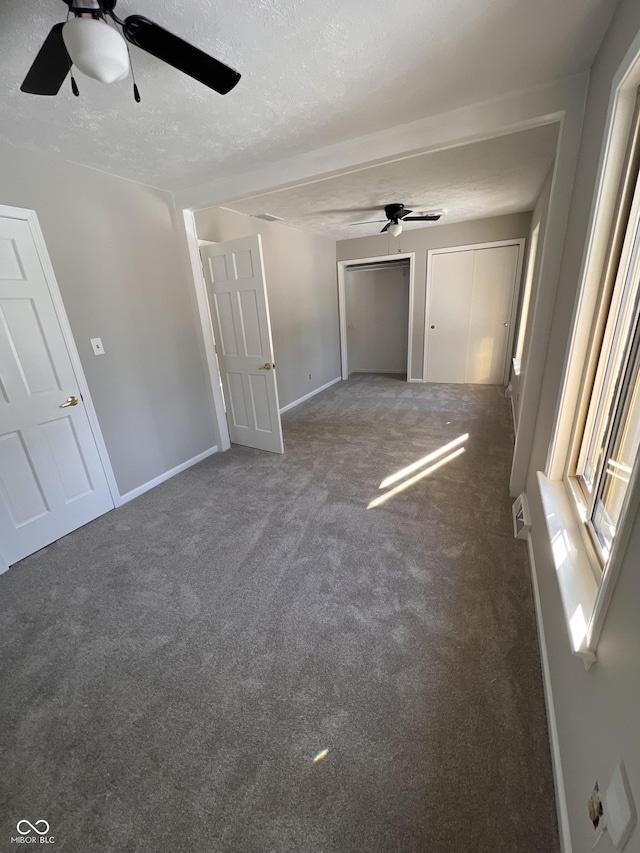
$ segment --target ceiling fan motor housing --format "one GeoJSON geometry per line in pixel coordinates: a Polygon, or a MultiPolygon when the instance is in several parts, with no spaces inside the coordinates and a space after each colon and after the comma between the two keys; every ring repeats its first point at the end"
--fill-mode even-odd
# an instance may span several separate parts
{"type": "MultiPolygon", "coordinates": [[[[396,221],[401,213],[404,211],[404,204],[398,203],[394,203],[385,206],[385,214],[390,221],[396,221]]],[[[405,211],[408,213],[409,211],[405,211]]]]}

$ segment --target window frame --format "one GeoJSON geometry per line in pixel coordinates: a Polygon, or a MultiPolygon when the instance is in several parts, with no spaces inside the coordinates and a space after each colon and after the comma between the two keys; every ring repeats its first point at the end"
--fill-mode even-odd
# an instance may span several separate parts
{"type": "MultiPolygon", "coordinates": [[[[639,365],[640,325],[637,314],[640,309],[640,277],[630,284],[629,279],[638,268],[638,257],[640,249],[640,88],[636,94],[609,240],[592,324],[591,341],[586,368],[581,382],[579,403],[573,423],[570,444],[562,479],[571,496],[579,521],[592,570],[599,585],[610,564],[613,548],[606,554],[593,519],[606,468],[607,451],[615,440],[621,412],[625,408],[639,365]],[[590,490],[583,475],[594,433],[599,432],[600,404],[604,404],[604,419],[611,415],[604,429],[590,490]],[[611,401],[607,406],[605,385],[613,366],[613,374],[608,380],[615,382],[611,401]],[[619,361],[620,372],[615,370],[612,361],[619,361]],[[597,400],[595,406],[590,405],[595,396],[597,400]]],[[[630,500],[632,470],[619,518],[619,529],[625,526],[630,500]]],[[[633,469],[639,468],[637,458],[633,469]]]]}
{"type": "Polygon", "coordinates": [[[640,37],[639,33],[613,80],[580,274],[580,281],[545,469],[536,475],[553,555],[572,653],[583,659],[587,668],[593,663],[608,607],[631,533],[636,508],[640,505],[640,464],[634,464],[616,537],[608,559],[604,564],[585,523],[586,515],[584,495],[574,475],[578,450],[588,411],[589,394],[584,390],[593,388],[601,347],[593,342],[602,340],[610,307],[605,297],[616,276],[627,227],[627,213],[622,202],[629,203],[629,181],[632,147],[640,157],[640,120],[637,115],[640,98],[640,37]],[[553,550],[561,533],[567,548],[553,550]]]}

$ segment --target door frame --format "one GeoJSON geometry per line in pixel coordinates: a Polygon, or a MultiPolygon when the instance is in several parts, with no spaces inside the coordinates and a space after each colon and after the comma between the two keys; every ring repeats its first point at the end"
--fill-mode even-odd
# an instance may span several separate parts
{"type": "Polygon", "coordinates": [[[409,252],[357,259],[352,259],[337,262],[338,287],[338,301],[340,336],[341,378],[346,381],[349,377],[348,370],[348,356],[345,277],[345,270],[351,266],[373,264],[393,260],[409,260],[409,295],[408,318],[407,367],[407,382],[418,382],[422,380],[411,379],[413,330],[414,297],[415,283],[415,252],[409,252]]]}
{"type": "Polygon", "coordinates": [[[211,410],[215,429],[217,433],[217,445],[221,453],[230,450],[231,444],[222,389],[221,377],[217,360],[215,339],[206,285],[199,248],[199,239],[197,233],[194,211],[186,208],[181,211],[186,237],[186,242],[194,287],[198,314],[204,345],[204,352],[211,395],[211,410]]]}
{"type": "MultiPolygon", "coordinates": [[[[120,506],[122,501],[89,388],[80,359],[64,304],[37,215],[36,211],[0,204],[0,217],[25,221],[30,230],[44,277],[75,377],[84,405],[92,435],[95,442],[100,462],[104,472],[114,507],[120,506]]],[[[0,574],[9,567],[0,551],[0,574]]]]}
{"type": "Polygon", "coordinates": [[[511,364],[511,357],[514,341],[515,325],[521,285],[522,271],[526,238],[515,238],[513,239],[431,249],[427,250],[427,262],[424,325],[423,352],[423,382],[426,382],[427,368],[428,337],[427,332],[430,322],[430,301],[432,285],[432,264],[434,255],[482,249],[512,246],[518,246],[518,255],[515,278],[513,288],[511,309],[509,321],[509,333],[505,356],[505,362],[503,370],[503,386],[508,383],[511,364]]]}
{"type": "MultiPolygon", "coordinates": [[[[279,449],[271,447],[259,447],[260,440],[256,435],[252,444],[240,441],[236,431],[234,430],[235,437],[238,444],[267,452],[284,453],[281,414],[273,340],[261,233],[255,233],[224,241],[214,241],[198,240],[199,269],[204,287],[204,297],[206,301],[206,314],[211,338],[214,342],[214,353],[215,375],[209,369],[210,377],[217,376],[223,406],[224,424],[227,440],[231,443],[231,431],[228,418],[233,415],[233,395],[228,381],[223,381],[217,349],[215,342],[217,328],[222,341],[224,341],[224,334],[220,320],[214,313],[214,291],[213,274],[208,278],[204,268],[207,263],[206,256],[200,252],[200,248],[217,247],[222,248],[222,254],[217,256],[226,258],[229,244],[243,241],[251,244],[254,240],[257,244],[257,252],[261,274],[261,296],[264,302],[266,329],[261,327],[260,319],[256,317],[261,336],[265,333],[269,346],[268,360],[272,365],[271,378],[273,382],[273,399],[277,421],[277,430],[272,430],[271,435],[277,437],[279,449]]],[[[225,358],[224,345],[221,345],[220,357],[225,358]]],[[[244,327],[244,319],[240,316],[240,323],[244,327]]],[[[254,414],[256,416],[255,403],[253,400],[254,414]]],[[[253,399],[253,391],[250,387],[250,394],[253,399]]],[[[232,263],[236,266],[235,255],[232,263]]],[[[265,358],[264,352],[259,358],[265,358]]],[[[253,256],[253,245],[250,250],[253,256]]],[[[252,257],[252,264],[256,260],[252,257]]],[[[255,358],[247,355],[249,359],[255,358]]],[[[242,335],[246,337],[244,330],[242,335]]],[[[256,295],[259,302],[257,290],[256,295]]]]}

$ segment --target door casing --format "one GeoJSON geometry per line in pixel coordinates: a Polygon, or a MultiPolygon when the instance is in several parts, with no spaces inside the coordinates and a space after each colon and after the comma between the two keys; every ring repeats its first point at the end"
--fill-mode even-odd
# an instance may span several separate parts
{"type": "Polygon", "coordinates": [[[423,380],[411,379],[412,354],[414,299],[415,277],[415,253],[411,252],[358,259],[353,259],[337,262],[338,278],[338,292],[341,359],[341,375],[343,380],[349,379],[348,366],[347,323],[346,311],[345,272],[348,267],[357,265],[370,264],[386,261],[409,259],[409,293],[408,326],[407,359],[407,382],[419,382],[423,380]]]}
{"type": "Polygon", "coordinates": [[[217,442],[220,452],[229,450],[231,445],[220,376],[216,354],[213,326],[199,248],[194,212],[188,208],[182,210],[188,256],[192,274],[199,320],[204,345],[205,355],[211,393],[211,412],[217,436],[217,442]]]}
{"type": "Polygon", "coordinates": [[[203,341],[211,396],[211,410],[219,451],[223,452],[230,449],[231,445],[221,378],[216,352],[216,345],[205,276],[203,270],[195,219],[194,210],[184,208],[182,214],[188,256],[192,274],[198,314],[203,341]]]}
{"type": "Polygon", "coordinates": [[[284,452],[275,362],[262,248],[261,235],[255,234],[203,246],[201,255],[214,340],[217,337],[216,362],[222,381],[227,427],[234,443],[276,453],[284,452]],[[238,423],[235,403],[246,413],[247,423],[238,423]],[[234,391],[230,376],[241,377],[241,388],[234,391]],[[260,415],[269,422],[270,430],[259,425],[260,415]],[[229,315],[221,307],[220,299],[228,307],[229,315]],[[242,299],[242,294],[250,297],[245,305],[242,299]],[[214,275],[214,261],[219,263],[214,275]],[[238,349],[233,351],[233,341],[238,349]]]}

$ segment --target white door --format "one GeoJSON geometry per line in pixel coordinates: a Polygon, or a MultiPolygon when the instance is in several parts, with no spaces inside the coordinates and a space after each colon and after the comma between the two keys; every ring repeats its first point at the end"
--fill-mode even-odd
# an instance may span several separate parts
{"type": "Polygon", "coordinates": [[[9,566],[112,508],[113,503],[52,298],[29,223],[26,219],[0,216],[0,551],[9,566]]]}
{"type": "Polygon", "coordinates": [[[516,289],[520,246],[512,245],[432,253],[426,335],[427,335],[425,380],[432,382],[487,384],[502,384],[505,380],[509,342],[511,338],[510,324],[516,289]]]}
{"type": "Polygon", "coordinates": [[[466,379],[467,359],[467,344],[470,315],[473,279],[474,251],[435,254],[432,258],[427,333],[427,371],[425,379],[430,382],[464,383],[466,379]]]}
{"type": "Polygon", "coordinates": [[[260,235],[251,236],[201,247],[201,253],[216,344],[216,350],[226,405],[230,439],[234,443],[283,454],[283,444],[268,305],[260,235]]]}

